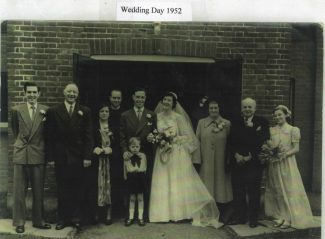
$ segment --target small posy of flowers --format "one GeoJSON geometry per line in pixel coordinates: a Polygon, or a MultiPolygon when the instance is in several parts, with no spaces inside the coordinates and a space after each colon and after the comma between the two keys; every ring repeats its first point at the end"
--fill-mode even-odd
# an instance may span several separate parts
{"type": "Polygon", "coordinates": [[[272,163],[279,162],[284,159],[286,158],[285,151],[283,147],[280,144],[276,145],[271,141],[269,140],[262,146],[261,151],[258,156],[259,160],[263,163],[272,163]]]}
{"type": "Polygon", "coordinates": [[[81,116],[83,116],[83,111],[79,110],[78,109],[78,114],[81,116]]]}
{"type": "Polygon", "coordinates": [[[173,129],[172,127],[169,127],[162,131],[159,131],[156,129],[152,131],[153,138],[150,142],[157,145],[161,148],[162,152],[166,152],[166,153],[170,152],[172,148],[172,144],[173,140],[176,135],[176,133],[173,129]]]}
{"type": "Polygon", "coordinates": [[[252,121],[246,121],[245,124],[247,127],[253,127],[254,125],[252,121]]]}
{"type": "Polygon", "coordinates": [[[212,130],[213,133],[217,133],[221,131],[225,128],[226,124],[224,121],[220,121],[222,122],[215,124],[215,128],[214,126],[212,130]]]}
{"type": "Polygon", "coordinates": [[[111,141],[111,137],[113,136],[112,130],[111,132],[108,128],[103,128],[105,129],[101,129],[99,130],[101,134],[103,140],[102,140],[103,142],[102,143],[105,147],[110,146],[111,141]]]}
{"type": "Polygon", "coordinates": [[[41,108],[40,113],[43,117],[42,121],[46,121],[46,116],[45,118],[46,112],[46,111],[42,109],[41,108]]]}
{"type": "Polygon", "coordinates": [[[152,115],[148,113],[147,115],[146,113],[146,119],[147,117],[148,121],[147,125],[150,126],[153,124],[152,119],[152,115]]]}

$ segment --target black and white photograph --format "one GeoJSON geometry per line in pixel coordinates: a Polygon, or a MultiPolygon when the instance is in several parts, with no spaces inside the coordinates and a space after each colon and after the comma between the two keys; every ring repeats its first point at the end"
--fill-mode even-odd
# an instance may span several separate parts
{"type": "MultiPolygon", "coordinates": [[[[183,239],[244,238],[321,238],[322,174],[323,71],[324,41],[322,22],[178,21],[142,21],[1,19],[0,210],[0,238],[95,238],[129,239],[164,238],[183,239]]],[[[180,14],[181,9],[174,6],[160,13],[180,14]]],[[[128,11],[141,11],[145,14],[144,7],[128,11]]]]}

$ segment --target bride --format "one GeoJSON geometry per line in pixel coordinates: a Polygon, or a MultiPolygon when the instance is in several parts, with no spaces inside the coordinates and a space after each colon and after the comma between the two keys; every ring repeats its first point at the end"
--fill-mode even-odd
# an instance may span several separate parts
{"type": "Polygon", "coordinates": [[[157,115],[157,126],[158,132],[168,133],[172,138],[168,149],[158,146],[156,152],[152,178],[151,191],[149,209],[149,218],[150,222],[160,222],[177,221],[185,219],[192,219],[192,225],[201,226],[212,226],[217,228],[223,225],[218,222],[219,213],[215,201],[206,188],[200,178],[192,164],[191,158],[193,152],[198,148],[198,142],[192,129],[188,115],[186,113],[177,101],[177,95],[172,92],[167,92],[163,97],[162,101],[158,105],[156,109],[157,115]]]}

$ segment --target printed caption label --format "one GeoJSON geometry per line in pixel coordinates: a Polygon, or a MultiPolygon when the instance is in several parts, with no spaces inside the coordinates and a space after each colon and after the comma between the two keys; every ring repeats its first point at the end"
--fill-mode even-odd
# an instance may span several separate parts
{"type": "Polygon", "coordinates": [[[138,2],[118,0],[117,3],[117,12],[116,16],[118,21],[192,21],[192,8],[190,3],[184,2],[160,2],[154,1],[138,2]]]}

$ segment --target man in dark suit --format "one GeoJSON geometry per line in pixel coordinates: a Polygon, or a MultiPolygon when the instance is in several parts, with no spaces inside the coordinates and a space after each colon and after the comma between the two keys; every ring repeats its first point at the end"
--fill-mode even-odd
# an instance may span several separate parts
{"type": "Polygon", "coordinates": [[[77,85],[73,83],[68,83],[64,90],[65,102],[49,109],[47,113],[47,135],[49,143],[48,152],[50,161],[54,161],[55,165],[55,171],[57,184],[58,202],[58,211],[59,221],[56,226],[56,230],[61,230],[67,226],[72,225],[77,228],[77,232],[81,230],[80,219],[81,221],[81,209],[82,199],[84,195],[83,187],[84,173],[84,167],[89,167],[91,163],[90,159],[92,155],[93,145],[92,122],[90,109],[76,102],[79,92],[77,85]]]}
{"type": "Polygon", "coordinates": [[[121,115],[124,111],[121,106],[122,98],[122,94],[121,90],[115,89],[110,91],[109,102],[110,114],[109,121],[110,129],[112,130],[114,139],[111,146],[112,150],[112,157],[110,161],[111,190],[112,192],[112,217],[124,217],[126,200],[124,200],[125,196],[125,188],[123,174],[123,160],[120,143],[120,123],[121,115]]]}
{"type": "Polygon", "coordinates": [[[239,118],[233,121],[230,136],[230,147],[232,155],[231,161],[232,171],[232,177],[234,200],[234,205],[237,215],[236,219],[229,224],[245,224],[247,221],[247,209],[248,211],[249,226],[254,229],[257,225],[257,222],[260,205],[260,191],[263,167],[258,159],[258,155],[264,142],[269,139],[269,124],[266,119],[255,115],[256,107],[256,101],[250,98],[247,98],[242,101],[242,117],[239,118]],[[246,194],[248,194],[248,207],[246,200],[246,194]]]}
{"type": "Polygon", "coordinates": [[[45,113],[48,107],[37,102],[40,95],[40,88],[34,83],[30,82],[26,82],[24,86],[24,92],[27,102],[13,107],[11,122],[12,130],[15,141],[13,148],[13,165],[14,169],[13,186],[13,224],[16,228],[16,233],[24,233],[25,229],[24,227],[26,215],[26,205],[25,201],[28,185],[30,180],[33,195],[32,218],[33,227],[44,229],[50,229],[51,226],[43,222],[43,196],[45,157],[44,127],[45,113]]]}
{"type": "Polygon", "coordinates": [[[152,143],[150,143],[150,135],[156,127],[156,123],[157,121],[155,113],[145,108],[144,106],[146,98],[146,91],[141,88],[136,88],[132,96],[134,103],[134,107],[126,112],[122,113],[121,117],[120,128],[120,142],[123,153],[124,160],[128,160],[131,156],[127,146],[128,140],[132,137],[138,137],[141,141],[141,152],[145,153],[147,160],[146,185],[146,191],[144,197],[144,219],[148,222],[148,208],[150,193],[152,172],[153,168],[154,152],[152,143]]]}

